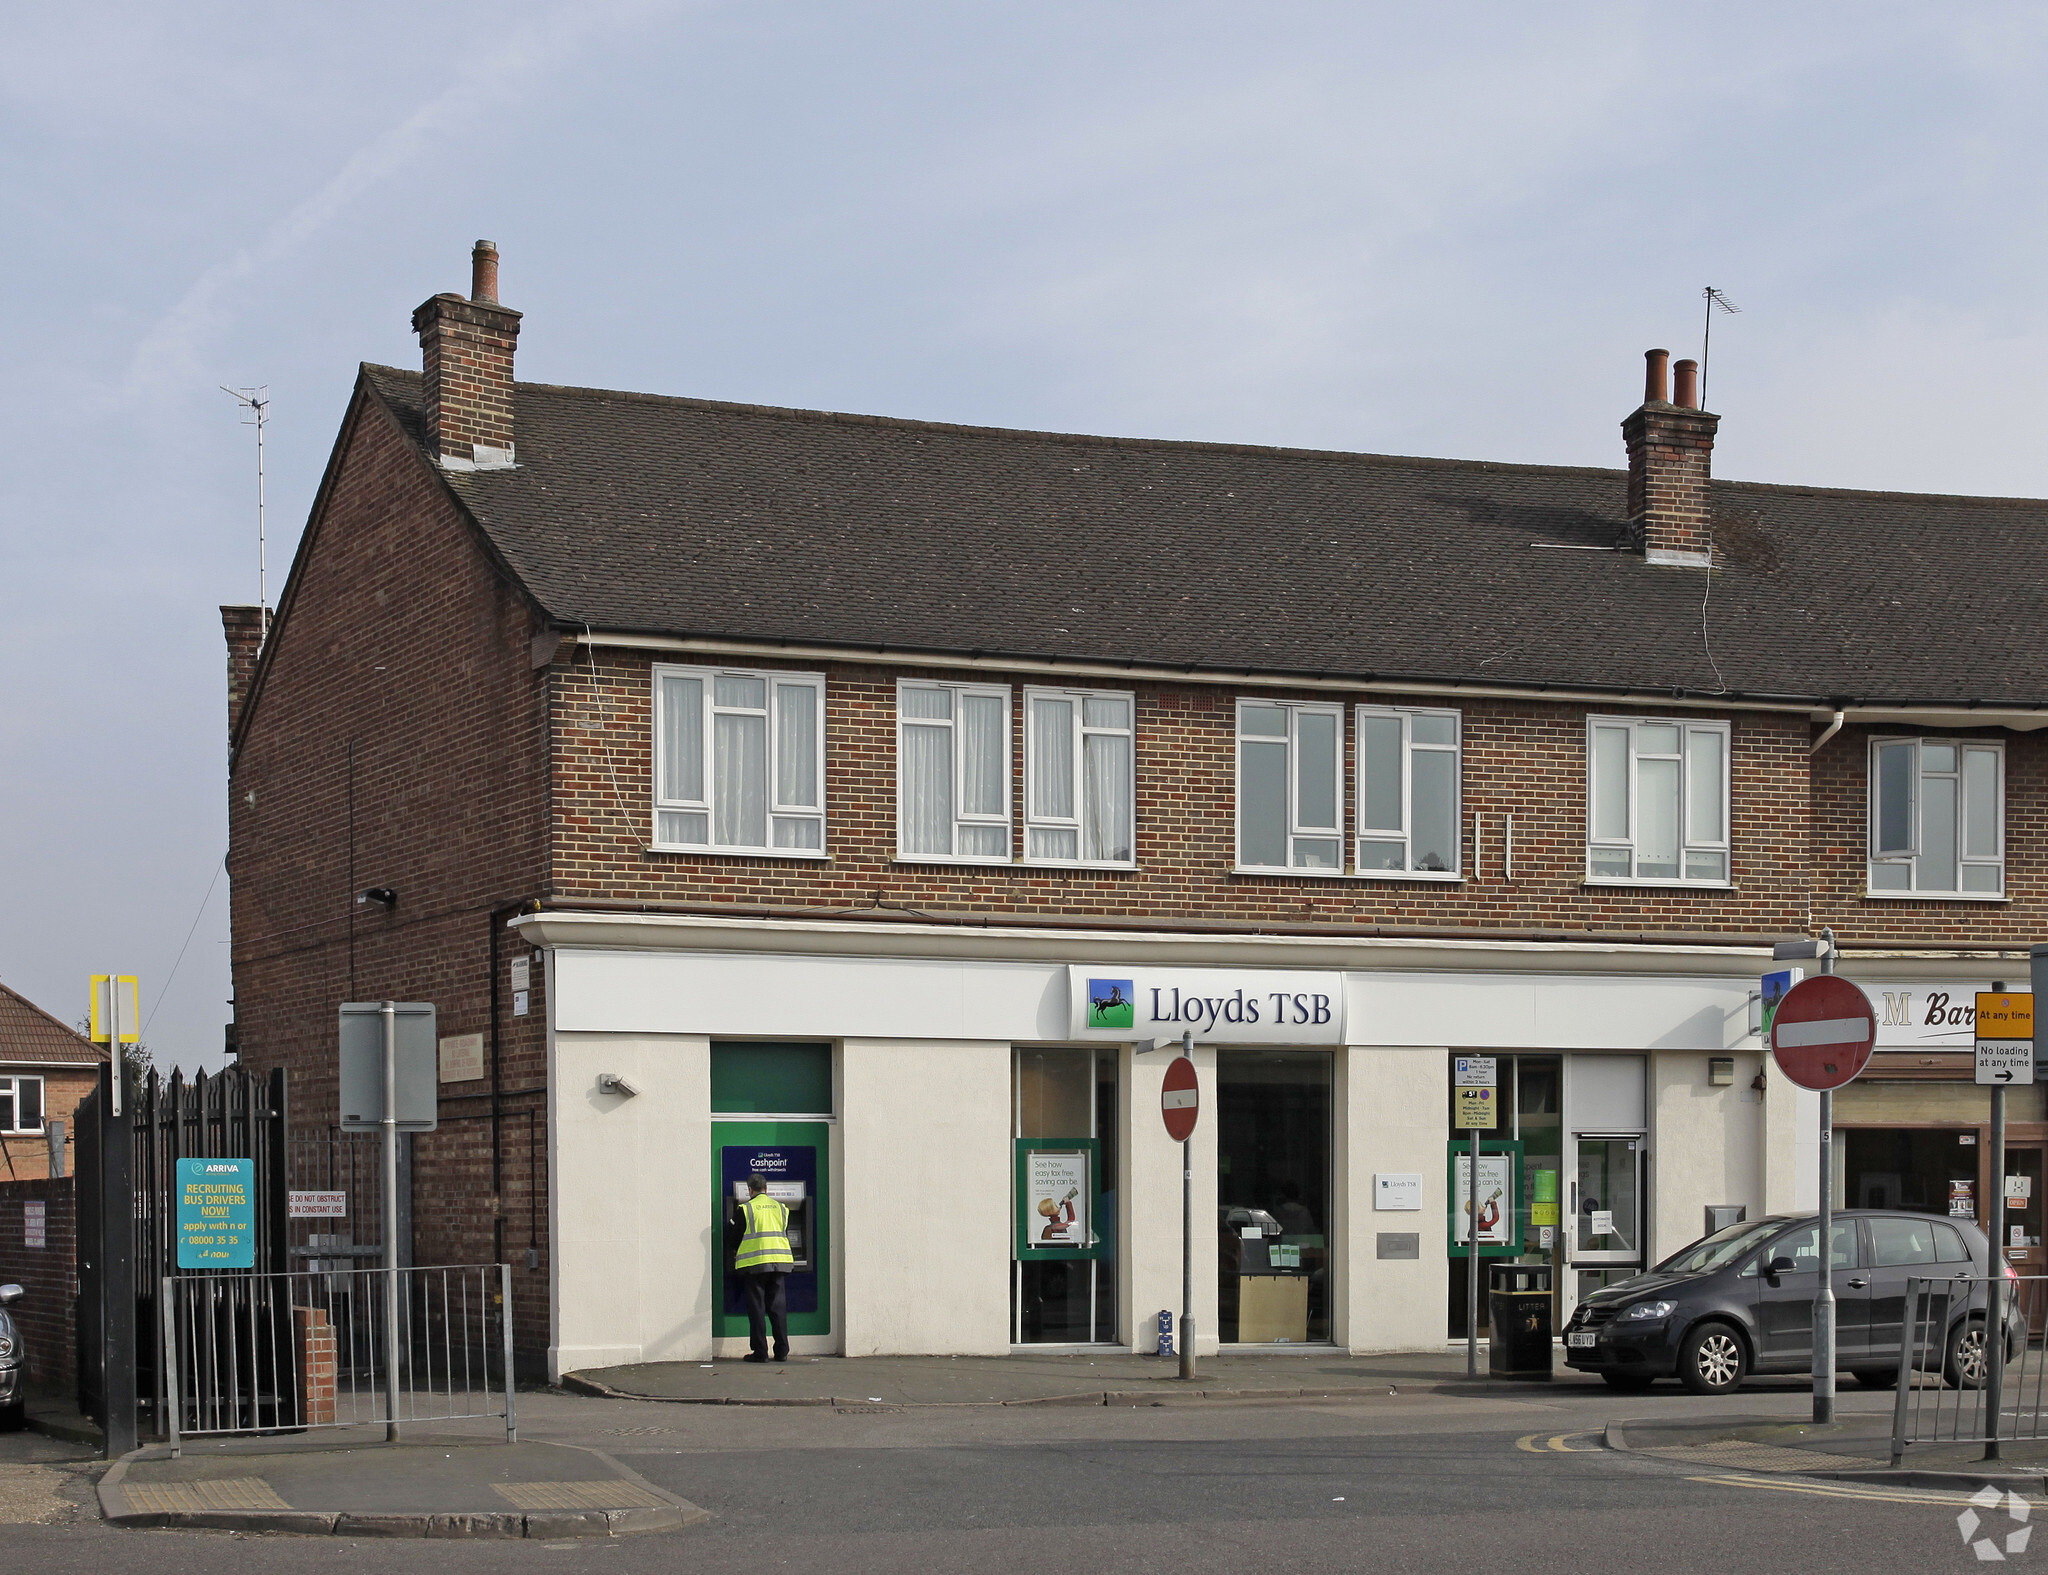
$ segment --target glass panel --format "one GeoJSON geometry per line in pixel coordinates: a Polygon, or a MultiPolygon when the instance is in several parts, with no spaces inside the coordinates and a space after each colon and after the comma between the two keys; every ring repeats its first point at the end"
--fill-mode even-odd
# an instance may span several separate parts
{"type": "Polygon", "coordinates": [[[1117,734],[1088,734],[1083,740],[1085,857],[1091,860],[1127,862],[1133,858],[1131,738],[1117,734]]]}
{"type": "Polygon", "coordinates": [[[1418,871],[1451,872],[1458,868],[1459,841],[1456,802],[1456,769],[1458,756],[1451,751],[1417,751],[1413,757],[1414,798],[1412,842],[1412,867],[1418,871]]]}
{"type": "Polygon", "coordinates": [[[1292,1344],[1330,1339],[1330,1171],[1332,1140],[1332,1059],[1328,1054],[1222,1050],[1217,1051],[1217,1234],[1220,1337],[1225,1343],[1292,1344]]]}
{"type": "Polygon", "coordinates": [[[1639,760],[1638,765],[1640,798],[1637,843],[1637,874],[1645,878],[1672,878],[1678,876],[1679,825],[1679,761],[1664,759],[1639,760]]]}
{"type": "Polygon", "coordinates": [[[1065,699],[1033,699],[1031,717],[1031,811],[1034,815],[1067,819],[1074,817],[1074,703],[1065,699]]]}
{"type": "Polygon", "coordinates": [[[1719,843],[1726,840],[1723,788],[1724,737],[1719,732],[1697,729],[1689,732],[1686,766],[1687,776],[1687,841],[1698,843],[1719,843]]]}
{"type": "Polygon", "coordinates": [[[12,1081],[0,1081],[0,1131],[15,1131],[14,1111],[15,1107],[12,1081]]]}
{"type": "Polygon", "coordinates": [[[952,694],[946,689],[905,688],[899,692],[901,714],[906,717],[933,719],[949,719],[952,715],[952,694]]]}
{"type": "Polygon", "coordinates": [[[714,681],[715,706],[766,709],[766,679],[745,675],[717,674],[714,681]]]}
{"type": "Polygon", "coordinates": [[[16,1125],[21,1131],[41,1131],[43,1124],[43,1080],[38,1077],[23,1077],[17,1080],[17,1098],[16,1125]]]}
{"type": "Polygon", "coordinates": [[[1592,826],[1594,838],[1619,840],[1628,837],[1628,731],[1617,727],[1596,727],[1593,732],[1591,782],[1593,802],[1592,826]]]}
{"type": "Polygon", "coordinates": [[[1239,858],[1244,865],[1283,867],[1287,864],[1287,796],[1286,779],[1288,752],[1284,743],[1253,743],[1241,743],[1241,800],[1239,808],[1239,858]]]}
{"type": "Polygon", "coordinates": [[[1591,874],[1604,877],[1628,877],[1631,873],[1631,853],[1626,847],[1614,848],[1597,847],[1591,850],[1588,868],[1591,874]]]}
{"type": "Polygon", "coordinates": [[[1997,808],[1998,786],[1998,754],[1993,750],[1965,749],[1962,758],[1964,835],[1963,851],[1966,856],[1995,857],[1999,850],[1999,830],[1997,808]]]}
{"type": "Polygon", "coordinates": [[[1008,827],[975,824],[960,826],[959,831],[960,854],[977,857],[1008,858],[1010,851],[1008,827]]]}
{"type": "Polygon", "coordinates": [[[674,845],[704,845],[708,843],[708,816],[701,812],[681,812],[664,810],[659,812],[657,818],[657,839],[660,843],[674,845]]]}
{"type": "Polygon", "coordinates": [[[1874,1267],[1932,1264],[1937,1261],[1933,1221],[1878,1217],[1870,1220],[1874,1267]]]}
{"type": "Polygon", "coordinates": [[[1414,743],[1424,745],[1454,745],[1457,741],[1457,719],[1455,715],[1442,713],[1418,713],[1411,717],[1412,736],[1414,743]]]}
{"type": "Polygon", "coordinates": [[[1910,890],[1910,865],[1902,863],[1873,863],[1870,869],[1870,889],[1877,891],[1899,891],[1910,890]]]}
{"type": "Polygon", "coordinates": [[[1361,841],[1359,849],[1358,864],[1359,870],[1404,870],[1406,866],[1405,844],[1397,841],[1361,841]]]}
{"type": "Polygon", "coordinates": [[[1286,735],[1286,713],[1283,708],[1267,706],[1246,706],[1241,708],[1240,719],[1241,732],[1246,735],[1282,737],[1286,735]]]}
{"type": "Polygon", "coordinates": [[[1021,1138],[1096,1141],[1092,1227],[1096,1260],[1025,1261],[1012,1266],[1013,1339],[1021,1343],[1075,1343],[1111,1340],[1115,1335],[1116,1223],[1118,1200],[1116,1065],[1114,1054],[1069,1050],[1020,1050],[1016,1052],[1015,1132],[1021,1138]]]}
{"type": "Polygon", "coordinates": [[[1922,777],[1922,842],[1918,862],[1916,888],[1925,891],[1948,891],[1957,889],[1957,853],[1956,842],[1959,783],[1954,777],[1922,777]]]}
{"type": "Polygon", "coordinates": [[[1962,870],[1962,884],[1960,889],[1968,892],[1996,894],[2001,890],[2000,867],[1996,865],[1965,865],[1962,870]]]}
{"type": "Polygon", "coordinates": [[[1723,880],[1727,879],[1725,855],[1719,852],[1688,851],[1685,861],[1685,877],[1690,880],[1723,880]]]}
{"type": "Polygon", "coordinates": [[[1302,713],[1297,716],[1297,743],[1299,754],[1298,825],[1312,828],[1335,828],[1338,823],[1337,740],[1338,718],[1329,713],[1302,713]]]}
{"type": "Polygon", "coordinates": [[[704,798],[702,750],[703,742],[702,713],[702,679],[664,676],[661,682],[663,710],[664,750],[659,796],[665,799],[700,801],[704,798]]]}
{"type": "Polygon", "coordinates": [[[714,712],[715,841],[726,846],[762,847],[767,845],[767,719],[764,715],[714,712]]]}
{"type": "Polygon", "coordinates": [[[817,691],[812,685],[776,685],[777,724],[777,803],[789,806],[818,807],[819,801],[817,759],[817,691]]]}
{"type": "Polygon", "coordinates": [[[1033,828],[1030,833],[1030,857],[1037,859],[1074,860],[1079,859],[1079,833],[1072,828],[1062,829],[1033,828]]]}
{"type": "Polygon", "coordinates": [[[1877,807],[1874,819],[1875,853],[1879,855],[1908,854],[1913,850],[1913,791],[1915,746],[1908,742],[1880,745],[1877,751],[1876,782],[1877,807]]]}
{"type": "Polygon", "coordinates": [[[1924,773],[1950,773],[1957,769],[1957,751],[1955,745],[1947,743],[1923,742],[1921,746],[1921,768],[1924,773]]]}
{"type": "Polygon", "coordinates": [[[1399,716],[1364,714],[1359,717],[1359,774],[1361,798],[1360,824],[1363,829],[1399,832],[1404,829],[1402,774],[1402,725],[1399,716]]]}
{"type": "Polygon", "coordinates": [[[1580,1251],[1634,1254],[1639,1251],[1637,1172],[1637,1139],[1582,1138],[1578,1140],[1576,1233],[1580,1251]]]}
{"type": "Polygon", "coordinates": [[[802,817],[776,817],[773,822],[774,844],[778,848],[821,849],[822,827],[820,821],[802,817]]]}
{"type": "Polygon", "coordinates": [[[1676,755],[1679,751],[1679,729],[1676,725],[1664,724],[1643,724],[1636,729],[1636,746],[1638,754],[1657,755],[1676,755]]]}
{"type": "Polygon", "coordinates": [[[960,813],[1002,815],[1008,809],[1008,784],[1003,770],[1007,721],[1007,704],[1001,696],[965,694],[960,697],[962,773],[960,813]]]}
{"type": "Polygon", "coordinates": [[[1092,728],[1128,728],[1130,724],[1130,701],[1117,697],[1086,696],[1083,701],[1083,724],[1092,728]]]}
{"type": "Polygon", "coordinates": [[[1294,844],[1293,866],[1298,868],[1341,869],[1341,850],[1337,839],[1297,838],[1294,844]]]}
{"type": "MultiPolygon", "coordinates": [[[[950,728],[910,725],[902,730],[902,843],[905,853],[928,855],[952,854],[953,784],[950,728]]],[[[906,691],[906,695],[928,692],[906,691]]]]}

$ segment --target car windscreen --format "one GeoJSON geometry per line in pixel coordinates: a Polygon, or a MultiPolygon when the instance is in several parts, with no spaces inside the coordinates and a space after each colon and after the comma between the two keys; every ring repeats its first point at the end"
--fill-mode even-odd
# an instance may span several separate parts
{"type": "Polygon", "coordinates": [[[1692,1244],[1656,1266],[1656,1272],[1690,1274],[1713,1272],[1727,1266],[1775,1232],[1783,1228],[1784,1221],[1739,1222],[1692,1244]]]}

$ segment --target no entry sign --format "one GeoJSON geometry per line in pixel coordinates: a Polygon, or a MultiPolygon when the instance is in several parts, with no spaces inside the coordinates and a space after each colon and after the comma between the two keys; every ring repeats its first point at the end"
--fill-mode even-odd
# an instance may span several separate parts
{"type": "Polygon", "coordinates": [[[1872,1054],[1876,1031],[1875,1013],[1868,998],[1858,986],[1838,976],[1824,975],[1803,980],[1782,997],[1772,1021],[1772,1053],[1780,1070],[1794,1083],[1812,1091],[1829,1091],[1845,1085],[1863,1070],[1872,1054]]]}
{"type": "Polygon", "coordinates": [[[1162,1112],[1165,1128],[1170,1138],[1177,1142],[1185,1142],[1195,1130],[1199,1114],[1199,1097],[1196,1070],[1191,1060],[1184,1055],[1175,1058],[1166,1069],[1162,1089],[1162,1112]]]}

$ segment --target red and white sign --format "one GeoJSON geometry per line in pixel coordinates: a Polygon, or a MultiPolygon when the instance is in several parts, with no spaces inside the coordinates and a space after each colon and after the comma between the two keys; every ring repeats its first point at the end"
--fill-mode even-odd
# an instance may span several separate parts
{"type": "Polygon", "coordinates": [[[347,1214],[347,1194],[345,1190],[322,1191],[288,1190],[288,1219],[315,1218],[345,1218],[347,1214]]]}
{"type": "Polygon", "coordinates": [[[1165,1071],[1162,1089],[1162,1112],[1165,1128],[1170,1138],[1177,1142],[1185,1142],[1195,1130],[1199,1114],[1199,1096],[1196,1070],[1191,1060],[1184,1055],[1174,1058],[1165,1071]]]}
{"type": "Polygon", "coordinates": [[[1844,1086],[1867,1066],[1876,1040],[1876,1015],[1868,996],[1858,986],[1838,976],[1822,975],[1802,980],[1782,998],[1772,1023],[1772,1051],[1778,1067],[1791,1082],[1812,1091],[1828,1091],[1844,1086]]]}

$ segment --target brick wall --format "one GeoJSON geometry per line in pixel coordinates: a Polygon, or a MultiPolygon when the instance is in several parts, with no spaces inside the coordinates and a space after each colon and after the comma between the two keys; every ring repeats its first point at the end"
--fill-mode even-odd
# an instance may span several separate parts
{"type": "Polygon", "coordinates": [[[20,1283],[26,1294],[8,1309],[26,1341],[31,1384],[42,1390],[68,1390],[76,1380],[75,1308],[78,1295],[74,1181],[68,1179],[0,1182],[0,1283],[20,1283]],[[45,1217],[45,1245],[39,1249],[26,1245],[25,1204],[42,1203],[45,1217]]]}
{"type": "MultiPolygon", "coordinates": [[[[49,1066],[34,1074],[44,1077],[44,1120],[61,1120],[65,1127],[66,1160],[64,1170],[67,1176],[75,1172],[77,1125],[76,1107],[97,1086],[97,1069],[82,1066],[75,1068],[49,1066]]],[[[0,1182],[36,1179],[48,1177],[49,1137],[45,1134],[0,1134],[0,1182]]]]}

